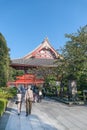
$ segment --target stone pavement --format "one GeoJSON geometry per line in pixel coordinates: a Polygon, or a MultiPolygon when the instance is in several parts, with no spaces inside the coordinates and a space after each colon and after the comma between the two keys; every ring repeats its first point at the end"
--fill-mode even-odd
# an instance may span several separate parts
{"type": "Polygon", "coordinates": [[[0,121],[0,130],[87,130],[87,106],[74,106],[70,107],[66,105],[53,100],[48,99],[44,99],[41,103],[33,103],[32,112],[27,118],[25,115],[25,104],[23,101],[22,107],[22,111],[20,116],[17,115],[17,107],[15,103],[14,102],[10,102],[7,109],[5,113],[0,121]]]}
{"type": "MultiPolygon", "coordinates": [[[[27,117],[24,115],[26,115],[25,108],[25,102],[23,102],[22,107],[22,111],[20,115],[21,116],[18,116],[17,111],[17,105],[15,104],[15,100],[13,103],[13,101],[9,103],[6,111],[3,116],[0,120],[0,130],[57,130],[55,127],[48,123],[47,125],[47,121],[48,122],[39,110],[39,113],[38,110],[37,106],[39,106],[39,103],[33,103],[32,114],[27,117]]],[[[42,106],[41,104],[40,102],[40,106],[42,106]]]]}

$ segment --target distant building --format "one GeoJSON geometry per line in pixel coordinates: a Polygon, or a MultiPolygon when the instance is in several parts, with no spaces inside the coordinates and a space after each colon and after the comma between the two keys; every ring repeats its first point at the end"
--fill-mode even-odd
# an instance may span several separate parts
{"type": "MultiPolygon", "coordinates": [[[[47,68],[51,67],[49,68],[53,67],[56,67],[57,65],[53,63],[58,59],[61,58],[61,57],[56,50],[52,47],[47,38],[38,46],[38,47],[28,54],[21,58],[17,59],[13,59],[11,62],[11,67],[12,67],[18,70],[19,68],[19,70],[23,70],[25,71],[25,75],[27,74],[27,70],[30,68],[34,69],[32,68],[45,67],[49,67],[47,68]]],[[[15,84],[17,82],[17,84],[20,84],[22,83],[22,81],[20,78],[20,80],[21,81],[17,80],[13,83],[15,84]],[[19,83],[18,82],[19,81],[19,83]]],[[[43,80],[44,79],[40,79],[38,83],[42,82],[43,80]]],[[[26,80],[26,83],[29,83],[27,84],[31,83],[29,79],[28,82],[26,80]]],[[[10,84],[12,82],[9,82],[9,86],[10,84]]],[[[20,76],[21,79],[23,77],[20,76]]],[[[33,79],[32,82],[33,83],[34,83],[33,79]]],[[[29,73],[28,76],[29,78],[29,73]]],[[[26,76],[25,77],[26,79],[26,76]]]]}

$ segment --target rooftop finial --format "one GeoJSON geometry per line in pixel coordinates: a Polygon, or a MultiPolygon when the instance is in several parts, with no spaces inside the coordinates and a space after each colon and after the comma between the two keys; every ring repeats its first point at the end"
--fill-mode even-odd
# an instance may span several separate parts
{"type": "Polygon", "coordinates": [[[44,41],[48,41],[48,37],[46,35],[46,39],[45,37],[44,41]]]}
{"type": "Polygon", "coordinates": [[[48,39],[48,37],[46,36],[47,41],[48,39]]]}
{"type": "Polygon", "coordinates": [[[48,37],[46,37],[43,41],[42,43],[46,42],[49,43],[48,37]]]}

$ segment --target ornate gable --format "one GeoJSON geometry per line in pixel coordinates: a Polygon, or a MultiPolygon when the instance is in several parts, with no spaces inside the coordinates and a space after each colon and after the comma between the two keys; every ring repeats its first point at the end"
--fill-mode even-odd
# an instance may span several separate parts
{"type": "Polygon", "coordinates": [[[62,58],[61,55],[59,55],[53,47],[52,47],[47,38],[39,45],[39,46],[30,53],[23,57],[19,59],[15,59],[11,61],[11,65],[13,68],[20,69],[25,69],[25,72],[28,68],[41,66],[48,67],[56,67],[57,65],[53,63],[57,60],[56,59],[60,58],[58,59],[62,58]]]}
{"type": "Polygon", "coordinates": [[[38,58],[41,59],[39,58],[44,59],[55,59],[59,57],[59,55],[55,50],[50,44],[47,38],[34,50],[34,51],[23,57],[25,59],[34,58],[38,58]]]}

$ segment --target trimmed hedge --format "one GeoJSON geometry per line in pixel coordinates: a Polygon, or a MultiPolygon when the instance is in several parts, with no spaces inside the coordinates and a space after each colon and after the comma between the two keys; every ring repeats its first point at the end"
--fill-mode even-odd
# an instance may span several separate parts
{"type": "Polygon", "coordinates": [[[8,101],[9,100],[1,98],[0,101],[0,116],[2,116],[6,108],[8,101]]]}

